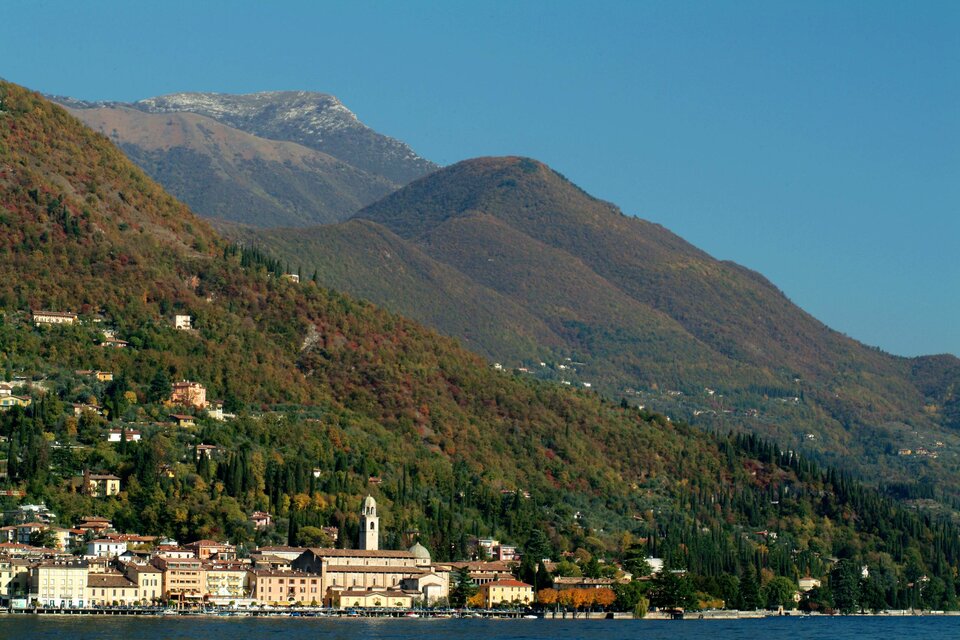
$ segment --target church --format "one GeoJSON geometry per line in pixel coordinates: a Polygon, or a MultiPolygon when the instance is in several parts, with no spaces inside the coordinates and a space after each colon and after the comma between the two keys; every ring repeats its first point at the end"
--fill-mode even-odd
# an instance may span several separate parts
{"type": "Polygon", "coordinates": [[[431,603],[449,596],[449,572],[436,572],[431,565],[431,555],[419,542],[406,551],[379,549],[380,523],[375,499],[368,495],[361,506],[358,549],[309,548],[292,563],[294,569],[320,576],[325,604],[351,606],[357,601],[359,607],[371,602],[382,602],[384,606],[409,606],[415,599],[431,603]]]}

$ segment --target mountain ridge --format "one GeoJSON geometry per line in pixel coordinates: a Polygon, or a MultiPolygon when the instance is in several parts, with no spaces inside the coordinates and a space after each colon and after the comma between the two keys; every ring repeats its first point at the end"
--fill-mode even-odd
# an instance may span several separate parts
{"type": "Polygon", "coordinates": [[[301,91],[248,94],[176,93],[127,103],[111,101],[92,102],[59,96],[50,97],[92,126],[103,131],[140,166],[204,216],[263,226],[303,225],[339,221],[400,186],[437,168],[399,140],[377,133],[365,125],[333,95],[301,91]],[[186,135],[200,127],[208,136],[186,135]]]}
{"type": "MultiPolygon", "coordinates": [[[[957,447],[957,379],[952,356],[926,361],[883,354],[833,330],[797,306],[763,275],[731,262],[716,260],[660,225],[625,215],[615,206],[592,197],[544,164],[527,158],[505,157],[463,161],[417,180],[353,216],[383,226],[434,260],[434,270],[449,273],[449,280],[465,277],[510,299],[547,324],[565,343],[542,354],[584,360],[572,379],[567,368],[557,379],[588,382],[617,398],[638,390],[637,400],[692,419],[710,429],[743,428],[790,443],[877,479],[877,465],[890,465],[905,479],[952,477],[956,454],[923,458],[898,456],[899,449],[929,449],[938,441],[957,447]]],[[[311,252],[325,252],[323,237],[332,229],[321,227],[290,233],[261,231],[261,244],[289,262],[312,269],[311,252]]],[[[494,339],[476,350],[518,367],[538,360],[494,339]]],[[[467,317],[439,327],[447,335],[462,336],[467,317]]],[[[351,291],[354,286],[320,270],[320,282],[351,291]]],[[[390,288],[386,282],[379,292],[363,291],[373,300],[395,308],[382,291],[390,288]]],[[[403,312],[430,323],[407,301],[403,312]]],[[[390,280],[390,275],[370,271],[364,277],[390,280]]],[[[512,332],[500,326],[492,334],[512,332]]]]}

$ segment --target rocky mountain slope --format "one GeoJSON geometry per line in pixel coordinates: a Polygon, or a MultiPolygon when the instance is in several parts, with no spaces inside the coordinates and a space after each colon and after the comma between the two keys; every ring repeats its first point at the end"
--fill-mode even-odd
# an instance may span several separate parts
{"type": "Polygon", "coordinates": [[[88,125],[110,137],[146,172],[204,216],[264,226],[293,226],[338,221],[411,180],[435,170],[436,166],[415,154],[406,144],[371,130],[333,96],[306,92],[272,92],[244,95],[178,93],[129,103],[101,103],[55,98],[88,125]]]}

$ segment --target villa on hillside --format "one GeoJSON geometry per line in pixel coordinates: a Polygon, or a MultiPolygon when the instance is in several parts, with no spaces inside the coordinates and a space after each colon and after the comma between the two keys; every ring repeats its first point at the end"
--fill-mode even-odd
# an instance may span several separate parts
{"type": "Polygon", "coordinates": [[[134,430],[110,429],[107,438],[108,442],[120,442],[125,437],[126,442],[133,442],[141,440],[142,435],[140,431],[134,430]]]}
{"type": "Polygon", "coordinates": [[[6,410],[13,407],[28,407],[32,402],[31,398],[23,396],[8,395],[0,397],[0,410],[6,410]]]}
{"type": "Polygon", "coordinates": [[[200,409],[207,407],[206,389],[201,383],[184,380],[173,383],[170,401],[173,404],[194,407],[200,409]]]}
{"type": "Polygon", "coordinates": [[[191,427],[195,426],[195,417],[190,415],[184,414],[171,414],[170,417],[173,422],[179,427],[191,427]]]}
{"type": "Polygon", "coordinates": [[[66,324],[71,325],[77,322],[78,318],[77,314],[70,312],[44,311],[32,311],[32,319],[35,325],[39,326],[43,324],[66,324]]]}
{"type": "Polygon", "coordinates": [[[70,480],[69,485],[73,491],[78,491],[85,495],[96,497],[108,497],[120,494],[121,487],[120,478],[111,474],[93,474],[85,470],[83,477],[75,477],[70,480]]]}

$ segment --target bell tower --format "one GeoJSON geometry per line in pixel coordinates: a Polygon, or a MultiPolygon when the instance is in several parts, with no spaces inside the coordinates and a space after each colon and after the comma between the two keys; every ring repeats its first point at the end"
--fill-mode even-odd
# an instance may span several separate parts
{"type": "Polygon", "coordinates": [[[360,519],[359,548],[362,550],[378,550],[379,546],[379,518],[377,514],[376,501],[372,496],[368,495],[364,501],[361,510],[360,519]]]}

